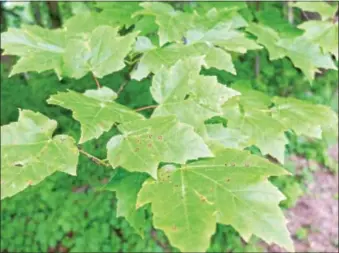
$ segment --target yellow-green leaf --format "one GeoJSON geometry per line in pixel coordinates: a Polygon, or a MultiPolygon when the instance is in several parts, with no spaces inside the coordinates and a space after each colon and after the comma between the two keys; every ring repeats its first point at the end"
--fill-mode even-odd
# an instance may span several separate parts
{"type": "Polygon", "coordinates": [[[72,175],[76,175],[76,171],[78,160],[78,150],[72,137],[65,135],[60,135],[52,136],[57,126],[57,122],[48,118],[44,115],[27,110],[20,110],[18,121],[1,127],[1,198],[9,197],[23,190],[29,186],[37,184],[47,177],[57,171],[61,171],[72,175]]]}

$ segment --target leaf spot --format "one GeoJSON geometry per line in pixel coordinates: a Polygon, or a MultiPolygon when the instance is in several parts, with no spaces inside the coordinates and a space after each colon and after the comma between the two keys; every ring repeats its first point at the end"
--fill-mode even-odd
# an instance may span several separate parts
{"type": "Polygon", "coordinates": [[[15,165],[13,166],[19,167],[23,167],[24,166],[23,162],[17,162],[13,164],[15,165]]]}

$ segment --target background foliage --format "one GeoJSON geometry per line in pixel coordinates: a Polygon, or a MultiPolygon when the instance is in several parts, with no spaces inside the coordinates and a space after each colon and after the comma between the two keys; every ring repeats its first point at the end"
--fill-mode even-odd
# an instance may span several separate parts
{"type": "MultiPolygon", "coordinates": [[[[20,194],[2,201],[1,206],[1,252],[122,252],[159,252],[177,250],[172,249],[163,233],[152,228],[151,219],[148,219],[144,239],[140,238],[123,218],[116,218],[116,202],[115,193],[100,191],[101,185],[113,175],[112,170],[99,166],[81,155],[78,170],[78,177],[73,177],[57,172],[35,187],[30,187],[20,194]]],[[[216,75],[221,83],[227,84],[238,81],[246,82],[254,88],[270,95],[291,96],[317,103],[328,105],[338,112],[338,79],[336,71],[328,70],[318,75],[311,86],[300,71],[294,68],[291,62],[286,58],[272,62],[268,60],[268,53],[265,49],[238,57],[234,60],[237,76],[214,69],[206,71],[206,75],[216,75]]],[[[32,73],[25,75],[18,75],[8,78],[11,59],[2,58],[1,65],[1,126],[18,119],[18,107],[40,112],[58,121],[58,128],[55,134],[64,133],[79,139],[80,124],[71,117],[70,112],[62,108],[48,105],[46,101],[50,94],[71,89],[80,92],[94,88],[95,84],[90,74],[78,80],[66,78],[60,82],[52,71],[40,74],[32,73]]],[[[2,15],[6,20],[1,23],[2,27],[17,27],[24,23],[36,23],[46,27],[56,27],[74,13],[82,12],[88,8],[93,8],[93,3],[58,3],[58,20],[52,17],[50,6],[41,2],[20,5],[16,7],[5,7],[1,1],[2,15]],[[39,8],[39,19],[37,16],[34,8],[39,8]]],[[[137,108],[154,103],[149,90],[151,80],[145,79],[141,82],[126,80],[127,68],[120,72],[109,75],[100,80],[101,85],[109,87],[115,91],[119,90],[121,83],[127,82],[117,101],[131,108],[137,108]]],[[[288,154],[296,154],[316,161],[333,171],[337,171],[337,165],[327,154],[327,144],[322,140],[311,140],[301,137],[297,137],[291,133],[288,137],[290,142],[287,147],[288,154]]],[[[248,246],[243,243],[235,230],[228,226],[218,225],[217,232],[213,237],[209,252],[252,252],[261,250],[255,237],[248,246]]],[[[261,2],[259,11],[257,5],[249,3],[250,9],[243,12],[244,17],[254,15],[264,23],[270,22],[283,32],[295,29],[287,22],[287,8],[283,3],[261,2]]],[[[285,208],[290,208],[295,204],[299,196],[304,193],[304,183],[312,178],[311,168],[305,168],[301,177],[282,177],[272,180],[288,198],[281,205],[285,208]]],[[[114,128],[97,139],[83,145],[88,152],[100,158],[105,158],[105,143],[117,132],[114,128]]],[[[304,18],[299,11],[295,10],[294,23],[304,18]]],[[[293,165],[286,164],[287,169],[293,172],[293,165]]],[[[148,111],[142,112],[147,115],[148,111]]]]}

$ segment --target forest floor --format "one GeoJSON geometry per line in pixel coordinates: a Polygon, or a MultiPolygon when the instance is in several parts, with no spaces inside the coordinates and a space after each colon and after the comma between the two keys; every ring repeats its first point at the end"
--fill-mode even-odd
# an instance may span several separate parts
{"type": "MultiPolygon", "coordinates": [[[[293,237],[296,252],[338,252],[338,173],[332,173],[327,169],[319,167],[317,171],[314,172],[313,176],[314,180],[307,183],[307,193],[299,199],[297,203],[294,207],[287,210],[285,214],[288,220],[288,227],[293,237]]],[[[298,168],[306,167],[309,162],[299,157],[294,156],[290,158],[296,162],[298,168]]],[[[266,246],[267,252],[286,252],[281,248],[275,245],[273,246],[266,246]]],[[[338,160],[338,146],[336,145],[329,150],[329,155],[338,160]]]]}

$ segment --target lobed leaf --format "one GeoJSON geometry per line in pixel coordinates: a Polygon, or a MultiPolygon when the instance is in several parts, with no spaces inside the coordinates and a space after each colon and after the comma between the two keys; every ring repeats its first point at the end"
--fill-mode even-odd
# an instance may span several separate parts
{"type": "Polygon", "coordinates": [[[180,121],[192,125],[196,127],[200,125],[207,119],[217,115],[221,115],[221,105],[231,97],[239,94],[238,92],[218,83],[216,77],[199,76],[199,73],[204,61],[202,57],[196,57],[192,58],[189,58],[183,61],[179,60],[174,66],[167,70],[163,68],[154,76],[151,88],[151,92],[154,99],[160,104],[155,110],[152,116],[176,115],[180,121]]]}
{"type": "Polygon", "coordinates": [[[27,110],[20,110],[18,121],[1,127],[1,199],[14,195],[31,185],[37,184],[47,177],[57,171],[61,171],[72,175],[76,175],[76,169],[78,161],[78,150],[72,137],[65,135],[58,135],[51,137],[57,126],[56,121],[48,119],[45,115],[27,110]]]}
{"type": "Polygon", "coordinates": [[[143,208],[136,210],[137,195],[143,183],[147,177],[147,175],[140,173],[132,173],[119,169],[116,173],[114,177],[105,185],[104,190],[115,191],[118,200],[117,207],[117,217],[125,217],[126,219],[137,232],[137,233],[143,237],[146,218],[145,220],[145,209],[143,208]]]}
{"type": "Polygon", "coordinates": [[[107,155],[110,164],[114,167],[120,166],[130,171],[145,172],[151,175],[152,177],[157,178],[157,169],[160,162],[181,163],[185,163],[187,160],[196,159],[200,157],[212,157],[212,153],[199,135],[195,133],[192,127],[183,123],[179,123],[175,116],[168,116],[164,117],[156,117],[145,120],[145,119],[124,123],[117,127],[123,134],[112,137],[107,145],[108,154],[107,155]]]}
{"type": "Polygon", "coordinates": [[[134,120],[142,119],[143,116],[122,105],[119,104],[113,101],[117,96],[115,92],[105,86],[96,90],[88,90],[82,94],[70,90],[66,92],[60,92],[50,97],[47,101],[49,104],[58,105],[73,111],[73,116],[81,125],[81,136],[79,142],[82,143],[94,138],[98,138],[104,132],[110,130],[114,123],[121,123],[134,120]]]}
{"type": "Polygon", "coordinates": [[[291,3],[291,6],[299,8],[305,11],[312,12],[316,12],[320,14],[323,20],[325,20],[329,18],[333,18],[338,9],[338,5],[332,5],[328,3],[323,1],[315,2],[303,2],[299,1],[295,3],[291,3]]]}
{"type": "Polygon", "coordinates": [[[276,106],[272,108],[272,117],[282,123],[286,129],[290,129],[294,130],[297,134],[311,137],[320,138],[322,137],[322,131],[327,129],[331,127],[337,128],[338,124],[338,118],[337,114],[328,107],[321,105],[315,105],[304,101],[298,100],[294,98],[290,98],[274,97],[272,100],[276,106]]]}
{"type": "Polygon", "coordinates": [[[276,243],[290,251],[293,251],[293,244],[286,226],[286,221],[278,204],[285,197],[276,188],[267,181],[267,177],[274,175],[283,175],[288,173],[281,168],[247,152],[229,149],[225,149],[221,152],[217,153],[216,157],[190,163],[179,168],[169,165],[162,168],[159,172],[158,181],[150,179],[144,183],[138,195],[137,206],[142,206],[150,202],[152,206],[154,226],[164,231],[172,244],[184,252],[204,252],[208,248],[211,236],[215,231],[216,223],[232,225],[247,242],[253,233],[269,243],[276,243]]]}
{"type": "Polygon", "coordinates": [[[62,57],[65,50],[66,43],[65,38],[65,32],[61,30],[51,30],[42,28],[38,26],[27,25],[23,25],[21,29],[13,28],[9,28],[8,31],[1,34],[1,46],[4,50],[4,55],[15,55],[20,56],[19,61],[14,66],[9,76],[19,73],[30,71],[35,71],[40,72],[53,69],[60,78],[62,71],[62,57]]]}
{"type": "Polygon", "coordinates": [[[330,53],[334,55],[335,55],[336,59],[338,59],[338,23],[332,24],[334,23],[323,21],[306,21],[297,27],[306,31],[303,35],[304,38],[315,43],[321,47],[324,53],[330,53]]]}
{"type": "Polygon", "coordinates": [[[84,37],[70,39],[65,50],[64,59],[64,70],[67,75],[77,79],[81,78],[89,72],[93,72],[94,75],[100,78],[113,72],[120,70],[125,67],[124,59],[130,51],[137,35],[137,33],[130,33],[125,36],[119,36],[117,33],[119,28],[114,28],[110,26],[103,25],[97,27],[89,34],[85,34],[84,37]]]}

